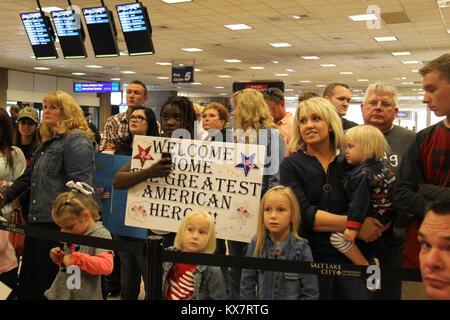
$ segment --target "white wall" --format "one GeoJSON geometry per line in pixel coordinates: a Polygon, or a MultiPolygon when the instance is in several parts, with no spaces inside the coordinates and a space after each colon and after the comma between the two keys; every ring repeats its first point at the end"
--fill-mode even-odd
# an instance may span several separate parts
{"type": "Polygon", "coordinates": [[[8,70],[8,79],[7,100],[31,102],[41,102],[46,93],[58,90],[62,90],[72,95],[79,105],[94,106],[99,106],[100,102],[96,93],[89,93],[77,94],[73,93],[73,79],[32,73],[8,70]]]}

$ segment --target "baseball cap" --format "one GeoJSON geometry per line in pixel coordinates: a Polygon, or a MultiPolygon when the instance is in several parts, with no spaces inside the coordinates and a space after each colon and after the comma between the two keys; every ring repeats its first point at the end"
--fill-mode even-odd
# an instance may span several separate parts
{"type": "Polygon", "coordinates": [[[18,121],[23,118],[26,117],[31,119],[38,124],[38,114],[36,110],[30,107],[26,107],[22,109],[21,109],[18,115],[17,120],[18,121]]]}

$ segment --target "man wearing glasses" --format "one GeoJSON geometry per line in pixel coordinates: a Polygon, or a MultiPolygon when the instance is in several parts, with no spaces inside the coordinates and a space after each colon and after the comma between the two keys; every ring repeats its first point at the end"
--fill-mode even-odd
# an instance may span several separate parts
{"type": "Polygon", "coordinates": [[[331,83],[324,89],[323,97],[330,101],[333,105],[342,121],[343,129],[346,130],[350,128],[358,125],[358,123],[349,120],[344,117],[347,112],[351,98],[350,90],[348,85],[340,83],[331,83]]]}
{"type": "Polygon", "coordinates": [[[128,85],[126,93],[126,99],[128,107],[127,111],[125,112],[114,115],[108,118],[105,124],[104,131],[104,135],[100,142],[99,152],[107,151],[114,152],[117,148],[122,140],[128,135],[128,130],[129,116],[134,108],[138,106],[143,106],[148,99],[148,91],[144,83],[138,80],[134,80],[128,85]]]}
{"type": "Polygon", "coordinates": [[[291,131],[293,120],[293,116],[291,112],[286,112],[285,107],[285,103],[283,91],[278,88],[270,88],[263,91],[265,101],[269,108],[274,119],[275,123],[283,137],[286,148],[286,154],[284,155],[289,155],[288,147],[291,136],[291,131]]]}
{"type": "MultiPolygon", "coordinates": [[[[384,164],[398,176],[399,165],[409,146],[415,138],[415,132],[393,124],[398,112],[398,93],[396,88],[389,84],[382,82],[371,83],[366,90],[361,108],[364,123],[377,127],[384,135],[390,147],[389,151],[385,153],[384,164]]],[[[398,212],[396,219],[392,224],[375,243],[375,251],[381,263],[381,267],[401,267],[402,249],[405,241],[407,228],[407,221],[400,221],[398,212]]],[[[401,285],[400,281],[383,279],[383,275],[381,275],[381,290],[376,292],[375,298],[394,300],[399,300],[401,296],[401,285]]]]}

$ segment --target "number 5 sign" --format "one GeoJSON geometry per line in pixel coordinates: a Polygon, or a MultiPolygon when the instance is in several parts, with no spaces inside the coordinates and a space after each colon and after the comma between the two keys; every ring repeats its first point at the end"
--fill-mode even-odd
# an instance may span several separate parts
{"type": "Polygon", "coordinates": [[[194,82],[194,67],[192,66],[184,66],[182,67],[172,67],[172,83],[190,83],[194,82]]]}

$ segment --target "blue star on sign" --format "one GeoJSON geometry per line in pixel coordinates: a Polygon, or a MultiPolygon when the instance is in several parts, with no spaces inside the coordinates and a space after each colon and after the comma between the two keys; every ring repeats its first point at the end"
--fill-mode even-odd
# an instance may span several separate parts
{"type": "Polygon", "coordinates": [[[241,153],[242,161],[243,162],[235,166],[235,168],[244,168],[244,171],[246,178],[250,170],[251,169],[259,169],[259,167],[255,164],[253,162],[256,154],[254,154],[248,157],[241,153]]]}

